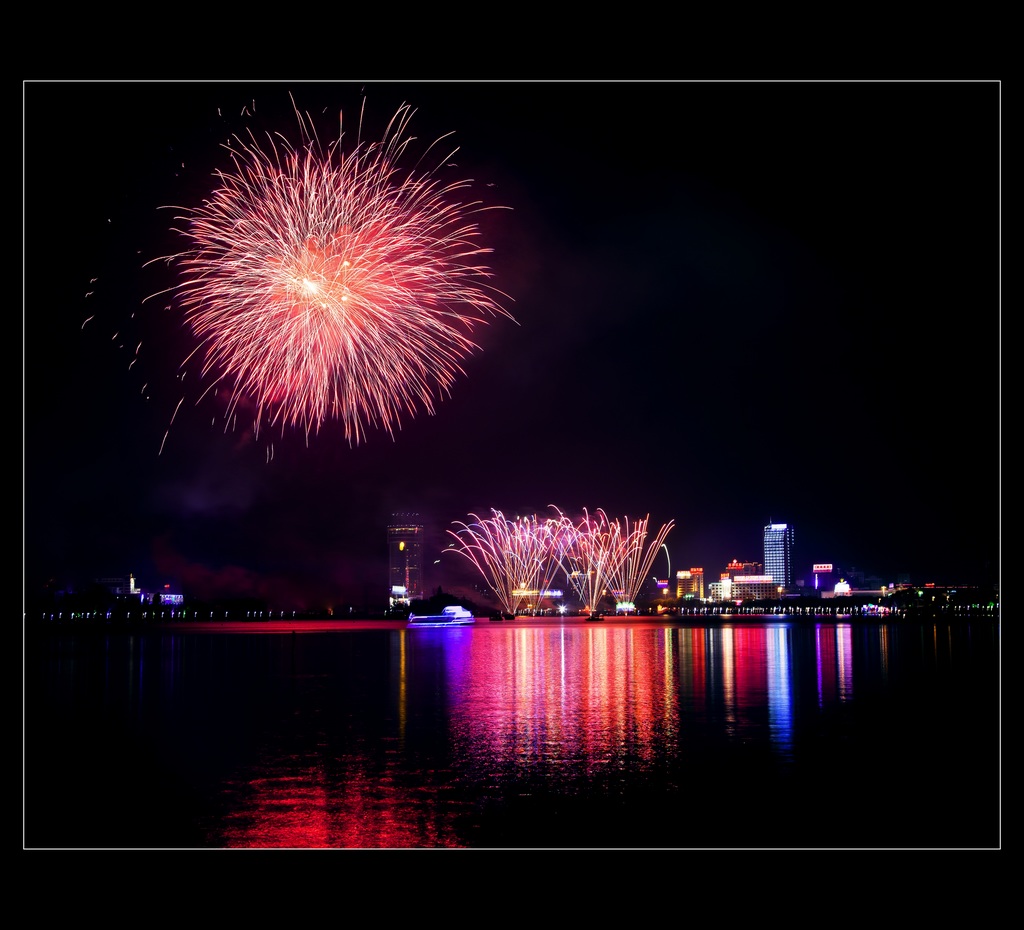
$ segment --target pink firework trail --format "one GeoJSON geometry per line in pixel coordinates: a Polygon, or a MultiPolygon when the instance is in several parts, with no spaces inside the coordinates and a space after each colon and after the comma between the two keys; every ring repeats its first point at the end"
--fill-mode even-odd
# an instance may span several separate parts
{"type": "Polygon", "coordinates": [[[627,612],[631,610],[658,553],[673,525],[672,521],[662,526],[648,544],[649,515],[645,518],[637,520],[631,525],[628,517],[624,519],[622,524],[616,519],[612,525],[613,554],[606,568],[606,574],[618,604],[627,612]]]}
{"type": "Polygon", "coordinates": [[[436,168],[420,169],[438,139],[408,172],[399,166],[412,139],[406,134],[413,111],[404,104],[392,119],[381,142],[358,142],[345,154],[339,118],[339,139],[323,150],[309,121],[296,110],[303,143],[298,148],[276,135],[261,149],[250,131],[247,141],[235,135],[226,145],[234,170],[218,172],[219,184],[202,205],[177,216],[187,245],[181,252],[161,259],[179,267],[180,279],[170,290],[199,343],[185,363],[200,357],[206,393],[227,384],[226,421],[233,422],[241,408],[252,409],[256,436],[263,425],[304,430],[307,443],[328,417],[342,421],[349,446],[365,441],[369,427],[385,429],[393,438],[404,414],[432,413],[463,371],[460,362],[479,348],[470,337],[475,326],[500,316],[515,320],[499,301],[507,296],[486,284],[491,274],[479,259],[491,250],[476,244],[480,228],[469,217],[488,207],[457,199],[470,180],[442,183],[434,174],[452,155],[432,161],[436,168]]]}
{"type": "Polygon", "coordinates": [[[618,610],[630,611],[661,546],[674,525],[673,520],[661,527],[649,543],[649,516],[631,523],[629,518],[610,520],[601,508],[591,515],[585,508],[581,519],[576,524],[553,504],[551,508],[557,516],[541,521],[535,516],[510,520],[496,509],[486,520],[470,513],[471,523],[455,523],[460,529],[448,532],[459,545],[445,551],[461,555],[471,562],[507,612],[516,613],[563,575],[567,586],[578,596],[584,611],[597,611],[603,600],[612,596],[618,610]]]}
{"type": "Polygon", "coordinates": [[[471,513],[472,523],[455,522],[458,530],[448,530],[459,546],[444,551],[459,554],[469,560],[495,595],[504,611],[516,615],[530,602],[536,601],[538,592],[547,589],[558,564],[551,557],[557,546],[560,524],[551,520],[541,522],[534,516],[507,519],[501,511],[491,509],[491,517],[483,518],[471,513]]]}

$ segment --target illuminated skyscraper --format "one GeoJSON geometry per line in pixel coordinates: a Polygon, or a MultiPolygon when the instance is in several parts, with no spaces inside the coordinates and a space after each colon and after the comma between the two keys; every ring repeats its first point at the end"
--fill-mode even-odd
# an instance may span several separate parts
{"type": "Polygon", "coordinates": [[[791,588],[793,583],[793,561],[794,529],[786,524],[773,524],[764,527],[764,571],[766,575],[771,576],[774,584],[787,589],[791,588]]]}
{"type": "Polygon", "coordinates": [[[423,546],[424,528],[418,521],[418,514],[400,513],[392,515],[392,520],[387,529],[389,561],[389,605],[394,606],[406,606],[410,601],[423,598],[423,546]]]}

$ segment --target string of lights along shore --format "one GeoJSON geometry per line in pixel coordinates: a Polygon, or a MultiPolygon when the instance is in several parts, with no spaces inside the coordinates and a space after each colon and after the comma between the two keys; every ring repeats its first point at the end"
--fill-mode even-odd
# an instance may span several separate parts
{"type": "MultiPolygon", "coordinates": [[[[717,580],[706,584],[703,566],[676,570],[673,581],[667,541],[675,522],[652,528],[648,519],[611,518],[601,509],[571,517],[553,504],[550,515],[507,516],[495,508],[486,516],[470,513],[466,521],[455,521],[447,532],[451,542],[441,553],[444,558],[460,557],[470,564],[501,612],[513,615],[611,611],[625,615],[638,612],[637,601],[663,602],[667,600],[724,601],[762,600],[804,592],[805,580],[794,575],[795,531],[791,524],[771,522],[763,529],[763,561],[732,559],[719,573],[717,580]],[[653,566],[663,552],[668,575],[663,578],[650,574],[653,566]]],[[[426,529],[416,513],[394,513],[387,529],[389,560],[389,609],[402,609],[427,596],[424,584],[424,542],[426,529]]],[[[831,563],[818,562],[811,567],[814,592],[826,596],[851,592],[849,581],[836,577],[831,563]]]]}

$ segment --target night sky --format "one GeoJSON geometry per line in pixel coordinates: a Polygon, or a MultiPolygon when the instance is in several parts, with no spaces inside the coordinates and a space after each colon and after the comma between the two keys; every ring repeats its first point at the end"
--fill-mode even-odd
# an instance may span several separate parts
{"type": "Polygon", "coordinates": [[[24,88],[23,508],[25,593],[131,573],[149,590],[168,584],[198,598],[258,595],[281,607],[384,603],[387,579],[386,526],[394,512],[416,512],[428,530],[427,585],[451,590],[466,582],[461,560],[440,556],[454,523],[498,509],[507,516],[603,510],[611,517],[675,523],[654,572],[701,566],[712,581],[730,559],[761,561],[763,525],[783,521],[795,526],[798,578],[816,561],[917,583],[993,581],[998,575],[1001,521],[1000,84],[993,82],[367,82],[327,83],[28,82],[24,88]],[[177,369],[195,345],[179,314],[151,296],[173,284],[177,270],[151,260],[180,249],[170,205],[197,207],[230,164],[222,143],[251,127],[300,141],[290,95],[329,140],[343,111],[346,139],[355,136],[364,99],[363,136],[378,140],[400,103],[413,106],[414,153],[450,132],[451,180],[472,178],[472,197],[501,208],[477,215],[489,267],[511,313],[472,333],[480,347],[434,415],[407,416],[393,437],[378,429],[353,448],[331,418],[307,441],[300,429],[254,435],[244,421],[227,431],[210,403],[184,403],[177,369]]]}

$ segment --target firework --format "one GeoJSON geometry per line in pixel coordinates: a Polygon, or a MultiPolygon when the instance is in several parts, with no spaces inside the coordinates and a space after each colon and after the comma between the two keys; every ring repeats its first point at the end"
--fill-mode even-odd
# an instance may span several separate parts
{"type": "Polygon", "coordinates": [[[599,507],[592,518],[585,508],[580,522],[574,525],[564,514],[562,520],[566,529],[563,535],[565,543],[560,553],[560,562],[573,589],[588,612],[596,611],[608,588],[608,571],[616,540],[613,526],[599,507]]]}
{"type": "Polygon", "coordinates": [[[459,554],[469,560],[496,596],[504,611],[515,614],[550,587],[551,578],[558,565],[551,553],[557,548],[560,524],[551,520],[541,522],[534,516],[509,520],[500,511],[492,509],[490,517],[483,519],[471,513],[472,523],[455,522],[459,530],[449,532],[459,545],[444,551],[459,554]]]}
{"type": "Polygon", "coordinates": [[[553,504],[554,516],[543,521],[534,516],[509,520],[497,509],[485,520],[472,513],[473,523],[455,523],[460,529],[449,532],[459,545],[446,550],[463,556],[471,562],[507,612],[515,614],[529,601],[539,601],[561,575],[586,611],[597,611],[604,597],[613,596],[618,610],[630,611],[658,551],[675,523],[663,524],[651,543],[647,544],[649,516],[636,522],[612,520],[599,508],[592,517],[585,508],[581,520],[576,524],[553,504]]]}
{"type": "Polygon", "coordinates": [[[255,434],[265,425],[303,429],[307,440],[329,417],[342,421],[349,445],[358,445],[373,426],[393,435],[405,414],[432,413],[464,371],[460,363],[479,347],[470,338],[475,327],[498,316],[514,319],[499,301],[506,296],[486,283],[492,274],[480,261],[491,250],[476,244],[480,232],[471,215],[489,207],[459,200],[471,181],[442,182],[438,175],[453,153],[420,167],[442,139],[437,140],[409,171],[401,167],[409,142],[408,125],[414,111],[404,104],[392,119],[380,143],[357,142],[347,154],[342,147],[343,132],[330,146],[322,147],[309,119],[296,110],[301,141],[296,147],[277,134],[262,148],[252,133],[226,142],[232,169],[218,173],[219,183],[203,204],[176,217],[187,245],[178,253],[159,259],[177,267],[181,277],[169,290],[198,342],[186,363],[199,358],[205,395],[227,385],[225,418],[230,423],[242,409],[252,410],[255,434]]]}
{"type": "Polygon", "coordinates": [[[627,611],[632,610],[638,594],[658,553],[673,525],[672,521],[662,526],[651,542],[647,545],[649,516],[635,522],[631,529],[629,519],[625,517],[621,530],[618,520],[614,524],[612,556],[607,567],[607,575],[619,609],[627,611]]]}

